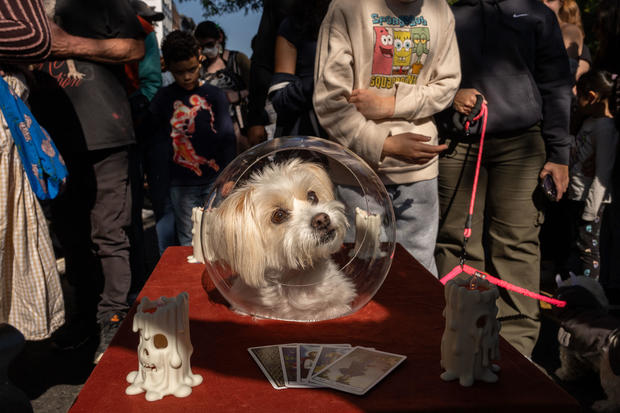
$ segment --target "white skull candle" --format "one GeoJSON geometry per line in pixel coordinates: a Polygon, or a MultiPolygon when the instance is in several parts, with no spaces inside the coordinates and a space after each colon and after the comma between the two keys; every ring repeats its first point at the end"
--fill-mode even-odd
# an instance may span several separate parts
{"type": "Polygon", "coordinates": [[[499,379],[496,373],[500,368],[491,362],[499,358],[499,332],[500,326],[496,317],[498,311],[495,300],[500,296],[497,287],[486,280],[476,277],[467,280],[456,278],[449,281],[445,287],[445,294],[446,306],[444,310],[445,328],[441,342],[441,367],[446,370],[441,375],[442,379],[448,381],[458,379],[461,386],[471,386],[476,379],[486,382],[495,382],[499,379]]]}
{"type": "Polygon", "coordinates": [[[355,219],[356,225],[355,246],[351,253],[357,253],[357,257],[361,259],[371,259],[385,256],[385,253],[380,250],[380,242],[379,240],[381,228],[381,216],[377,214],[370,214],[366,211],[358,207],[355,208],[356,215],[355,219]]]}
{"type": "Polygon", "coordinates": [[[190,340],[188,308],[188,294],[184,292],[175,297],[161,297],[155,301],[151,301],[146,297],[141,300],[133,320],[133,331],[141,333],[138,348],[139,369],[127,374],[127,381],[132,384],[126,388],[126,394],[133,395],[146,391],[145,399],[149,401],[159,400],[165,396],[171,394],[177,397],[185,397],[191,394],[193,386],[199,385],[203,380],[202,376],[191,373],[190,359],[193,349],[190,340]]]}
{"type": "Polygon", "coordinates": [[[204,263],[203,251],[202,247],[201,236],[201,231],[202,217],[205,210],[201,207],[193,207],[192,210],[192,241],[193,255],[186,258],[189,263],[204,263]]]}

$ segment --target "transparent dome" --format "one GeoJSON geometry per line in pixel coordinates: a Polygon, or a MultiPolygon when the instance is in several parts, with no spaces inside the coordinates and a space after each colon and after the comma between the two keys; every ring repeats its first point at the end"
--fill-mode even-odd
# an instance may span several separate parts
{"type": "Polygon", "coordinates": [[[200,237],[207,275],[234,310],[255,316],[292,321],[316,321],[334,318],[354,313],[370,301],[382,284],[390,268],[395,246],[395,220],[391,201],[382,182],[374,172],[361,158],[339,144],[318,138],[305,136],[280,138],[265,142],[241,154],[220,173],[204,206],[200,237]]]}

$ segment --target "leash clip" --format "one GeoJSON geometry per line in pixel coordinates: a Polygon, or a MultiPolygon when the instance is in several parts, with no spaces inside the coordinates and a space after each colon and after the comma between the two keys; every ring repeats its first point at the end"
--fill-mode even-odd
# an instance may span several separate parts
{"type": "Polygon", "coordinates": [[[458,262],[460,267],[463,268],[464,265],[466,260],[466,245],[465,247],[466,242],[467,241],[465,241],[462,247],[458,262]]]}

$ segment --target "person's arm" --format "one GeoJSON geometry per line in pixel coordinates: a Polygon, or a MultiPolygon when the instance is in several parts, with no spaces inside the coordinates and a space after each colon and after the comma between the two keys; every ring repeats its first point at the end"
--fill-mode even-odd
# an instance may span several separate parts
{"type": "Polygon", "coordinates": [[[144,41],[142,39],[124,38],[97,39],[74,36],[69,34],[53,22],[49,21],[52,33],[52,48],[51,55],[56,58],[62,59],[77,58],[103,63],[120,64],[140,60],[144,57],[145,51],[144,41]]]}
{"type": "Polygon", "coordinates": [[[0,60],[6,62],[32,62],[45,60],[50,54],[52,41],[49,24],[44,12],[44,8],[40,0],[5,0],[0,3],[0,38],[0,60]]]}
{"type": "Polygon", "coordinates": [[[313,83],[311,77],[304,82],[299,77],[295,75],[296,70],[297,50],[295,46],[284,37],[279,35],[276,39],[276,48],[274,68],[275,72],[273,76],[269,90],[269,97],[278,116],[289,117],[296,117],[311,108],[312,100],[313,83]]]}
{"type": "Polygon", "coordinates": [[[577,81],[581,75],[589,71],[592,65],[592,58],[590,50],[588,46],[584,42],[582,49],[582,51],[579,57],[579,62],[577,71],[576,76],[577,81]]]}
{"type": "Polygon", "coordinates": [[[595,167],[595,173],[593,181],[589,189],[588,194],[585,200],[585,207],[581,218],[586,221],[593,221],[596,217],[602,203],[606,190],[611,187],[612,175],[617,149],[618,135],[612,122],[602,125],[599,124],[592,132],[591,137],[594,141],[595,153],[594,161],[595,167]]]}
{"type": "Polygon", "coordinates": [[[333,6],[323,20],[318,38],[314,72],[315,82],[313,100],[314,108],[320,123],[326,131],[331,139],[349,148],[368,162],[374,169],[380,164],[385,137],[385,131],[372,120],[368,120],[349,100],[353,88],[354,68],[358,62],[354,61],[351,48],[351,41],[346,30],[347,26],[342,11],[333,6]]]}
{"type": "MultiPolygon", "coordinates": [[[[274,64],[274,47],[275,39],[279,22],[276,14],[277,0],[265,0],[263,11],[257,33],[252,42],[253,52],[251,58],[249,89],[249,104],[248,123],[250,128],[249,135],[252,130],[256,131],[256,143],[264,138],[265,131],[263,125],[267,123],[267,116],[265,110],[265,104],[274,64]],[[259,129],[253,129],[256,125],[259,129]]],[[[251,135],[248,139],[252,139],[251,135]]]]}
{"type": "Polygon", "coordinates": [[[149,104],[147,112],[145,116],[144,127],[147,146],[163,142],[166,142],[170,140],[170,129],[169,114],[165,113],[164,108],[166,105],[167,97],[165,88],[161,88],[155,95],[149,104]]]}
{"type": "Polygon", "coordinates": [[[542,135],[545,140],[547,155],[547,161],[540,173],[540,179],[544,178],[547,174],[551,174],[557,190],[557,198],[560,199],[566,190],[569,181],[568,168],[570,145],[569,127],[572,78],[569,67],[567,54],[556,16],[548,8],[543,7],[544,21],[537,25],[536,34],[535,67],[533,75],[542,98],[542,135]]]}
{"type": "Polygon", "coordinates": [[[426,85],[396,83],[396,90],[394,112],[391,118],[400,118],[408,120],[413,120],[425,118],[432,116],[450,106],[459,87],[461,78],[459,50],[454,29],[454,16],[446,2],[444,11],[442,11],[448,20],[448,24],[442,30],[442,35],[439,42],[434,45],[432,60],[430,65],[435,67],[430,79],[426,85]]]}
{"type": "Polygon", "coordinates": [[[245,54],[241,52],[236,52],[236,63],[241,77],[247,89],[249,88],[250,82],[250,78],[251,62],[249,58],[245,54]]]}
{"type": "Polygon", "coordinates": [[[215,128],[220,138],[218,139],[221,143],[219,148],[220,154],[218,154],[225,163],[224,165],[219,165],[222,169],[236,157],[236,137],[231,117],[229,111],[229,105],[226,96],[222,90],[217,88],[213,88],[213,96],[207,100],[213,101],[211,105],[215,108],[214,112],[215,122],[215,128]]]}
{"type": "Polygon", "coordinates": [[[572,24],[565,24],[561,30],[566,51],[569,57],[573,59],[578,60],[582,52],[583,44],[584,39],[580,29],[576,25],[572,24]]]}

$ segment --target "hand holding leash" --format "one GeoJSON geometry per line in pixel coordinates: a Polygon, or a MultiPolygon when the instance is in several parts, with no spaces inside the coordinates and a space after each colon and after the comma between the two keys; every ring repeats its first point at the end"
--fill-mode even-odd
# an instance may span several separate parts
{"type": "MultiPolygon", "coordinates": [[[[565,301],[553,299],[512,284],[469,266],[465,264],[467,257],[467,253],[466,249],[467,243],[472,234],[472,224],[477,186],[481,165],[484,141],[486,133],[488,110],[486,103],[483,104],[483,98],[479,93],[476,97],[476,101],[469,114],[465,118],[463,123],[466,134],[468,134],[470,124],[481,119],[481,127],[480,138],[472,191],[470,200],[469,209],[464,228],[464,235],[461,253],[459,259],[459,263],[447,274],[439,280],[444,285],[451,279],[464,272],[469,275],[486,279],[490,282],[498,286],[517,293],[561,307],[566,305],[565,301]],[[480,108],[476,114],[474,110],[477,106],[480,108]]],[[[541,178],[549,174],[555,177],[554,173],[562,174],[562,167],[567,168],[565,165],[560,165],[547,162],[541,173],[541,178]],[[548,166],[551,170],[545,170],[548,166]]],[[[558,190],[559,197],[567,187],[563,186],[561,194],[558,190]]],[[[566,169],[566,182],[568,182],[568,172],[566,169]]]]}
{"type": "Polygon", "coordinates": [[[453,103],[453,108],[458,112],[465,115],[470,115],[476,106],[477,110],[474,111],[474,116],[478,114],[482,103],[478,104],[478,96],[480,96],[485,104],[487,103],[481,93],[477,89],[469,88],[467,89],[459,89],[456,94],[453,103]]]}

